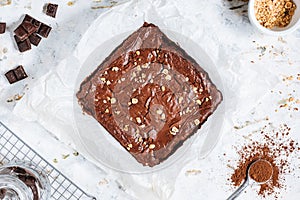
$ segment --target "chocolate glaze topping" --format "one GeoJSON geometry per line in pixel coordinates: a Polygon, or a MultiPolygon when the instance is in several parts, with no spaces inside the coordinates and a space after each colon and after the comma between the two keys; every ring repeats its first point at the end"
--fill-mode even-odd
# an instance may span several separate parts
{"type": "Polygon", "coordinates": [[[207,73],[182,49],[172,41],[156,26],[152,24],[145,23],[142,27],[131,35],[105,59],[103,63],[88,77],[83,81],[77,94],[78,100],[84,111],[95,118],[107,131],[143,165],[154,166],[166,159],[181,146],[184,141],[196,132],[222,101],[222,95],[210,80],[207,73]]]}

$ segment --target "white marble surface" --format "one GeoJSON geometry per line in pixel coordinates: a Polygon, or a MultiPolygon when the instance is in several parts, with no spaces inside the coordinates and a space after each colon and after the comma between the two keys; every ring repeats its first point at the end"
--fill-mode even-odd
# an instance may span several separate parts
{"type": "MultiPolygon", "coordinates": [[[[90,9],[96,2],[80,0],[74,1],[74,6],[67,6],[68,1],[51,1],[60,5],[56,20],[40,12],[45,1],[13,1],[11,5],[0,7],[0,20],[8,23],[7,33],[0,36],[0,116],[0,120],[8,126],[52,163],[55,157],[59,163],[53,163],[55,166],[88,192],[102,199],[225,199],[234,189],[227,180],[233,171],[227,166],[227,160],[239,159],[233,147],[247,143],[244,138],[251,132],[270,122],[276,127],[283,123],[291,127],[291,135],[295,141],[299,141],[300,121],[300,111],[279,107],[289,95],[300,100],[300,81],[296,78],[300,71],[299,47],[300,43],[300,30],[290,35],[277,38],[257,33],[249,23],[245,11],[246,5],[239,9],[229,10],[232,6],[246,4],[242,1],[209,0],[201,1],[169,1],[163,0],[141,1],[131,1],[110,9],[90,9]],[[76,59],[81,63],[88,52],[78,51],[87,45],[95,46],[116,34],[136,30],[145,19],[161,27],[181,33],[199,44],[213,60],[222,79],[225,109],[224,124],[221,132],[222,136],[214,150],[205,158],[197,159],[197,142],[193,144],[189,155],[195,155],[178,166],[165,169],[161,172],[144,175],[131,175],[118,173],[89,161],[81,156],[72,156],[62,160],[62,154],[72,154],[77,147],[73,144],[72,131],[70,122],[73,92],[71,83],[76,77],[76,59]],[[17,51],[12,41],[12,31],[19,22],[24,13],[28,13],[44,22],[51,24],[53,29],[48,39],[43,39],[39,47],[22,54],[17,51]],[[14,85],[8,85],[3,73],[19,64],[23,64],[30,77],[14,85]],[[92,25],[104,30],[96,33],[98,39],[96,43],[87,40],[85,30],[92,25]],[[232,127],[244,124],[247,120],[254,123],[237,131],[232,127]],[[6,102],[16,94],[25,95],[20,101],[6,102]],[[283,77],[292,75],[294,79],[283,81],[283,77]],[[261,120],[267,116],[269,120],[261,120]]],[[[287,189],[282,191],[280,199],[297,199],[300,195],[299,176],[299,157],[290,162],[296,169],[293,176],[287,175],[287,189]]],[[[256,187],[248,189],[241,199],[257,199],[256,187]]],[[[292,107],[300,108],[300,104],[290,103],[292,107]]],[[[92,47],[86,51],[93,51],[92,47]]]]}

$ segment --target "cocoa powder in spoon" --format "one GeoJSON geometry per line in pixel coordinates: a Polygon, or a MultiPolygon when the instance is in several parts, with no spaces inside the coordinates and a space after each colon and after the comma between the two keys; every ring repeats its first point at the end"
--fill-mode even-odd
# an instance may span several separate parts
{"type": "Polygon", "coordinates": [[[251,166],[249,170],[249,174],[250,178],[251,178],[255,181],[259,183],[264,183],[268,181],[272,176],[273,172],[273,168],[268,161],[259,159],[260,160],[258,160],[251,164],[251,166]]]}

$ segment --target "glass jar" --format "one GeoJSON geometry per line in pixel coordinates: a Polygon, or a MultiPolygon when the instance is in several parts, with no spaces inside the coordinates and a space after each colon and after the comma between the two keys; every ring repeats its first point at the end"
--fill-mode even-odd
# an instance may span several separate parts
{"type": "Polygon", "coordinates": [[[25,161],[14,161],[12,162],[0,167],[0,199],[3,200],[48,200],[50,197],[50,192],[51,190],[50,183],[44,171],[36,165],[32,163],[25,161]]]}

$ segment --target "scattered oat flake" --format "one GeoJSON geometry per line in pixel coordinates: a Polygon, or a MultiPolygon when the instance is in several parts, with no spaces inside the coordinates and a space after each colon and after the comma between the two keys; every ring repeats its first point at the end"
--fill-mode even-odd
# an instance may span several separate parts
{"type": "Polygon", "coordinates": [[[62,157],[63,159],[67,159],[70,155],[71,154],[63,154],[62,157]]]}
{"type": "Polygon", "coordinates": [[[0,0],[0,7],[3,6],[10,5],[12,2],[12,0],[0,0]]]}
{"type": "Polygon", "coordinates": [[[186,176],[193,175],[197,175],[202,172],[200,171],[202,170],[195,169],[191,169],[193,170],[187,170],[185,174],[186,176]]]}
{"type": "Polygon", "coordinates": [[[73,6],[75,3],[75,1],[70,1],[66,4],[69,6],[73,6]]]}
{"type": "Polygon", "coordinates": [[[105,185],[109,183],[107,179],[103,178],[105,179],[103,179],[99,181],[99,185],[105,185]]]}

